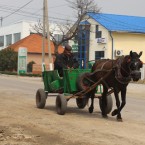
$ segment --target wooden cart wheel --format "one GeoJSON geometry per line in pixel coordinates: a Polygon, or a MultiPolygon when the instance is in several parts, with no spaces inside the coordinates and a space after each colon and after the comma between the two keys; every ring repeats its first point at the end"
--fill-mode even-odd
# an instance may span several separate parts
{"type": "Polygon", "coordinates": [[[59,94],[56,98],[56,110],[59,115],[64,115],[66,111],[67,107],[67,101],[63,94],[59,94]]]}
{"type": "Polygon", "coordinates": [[[87,105],[89,98],[85,97],[81,98],[76,98],[76,103],[79,109],[81,109],[85,108],[86,104],[87,105]]]}
{"type": "Polygon", "coordinates": [[[83,90],[87,89],[90,85],[90,81],[86,78],[89,77],[90,73],[83,73],[79,75],[77,81],[77,86],[80,91],[83,90]]]}
{"type": "Polygon", "coordinates": [[[36,93],[36,104],[37,108],[43,109],[44,108],[46,103],[46,99],[47,97],[45,92],[44,89],[38,89],[36,93]]]}
{"type": "MultiPolygon", "coordinates": [[[[107,97],[107,104],[105,109],[105,113],[108,114],[111,112],[113,106],[113,102],[112,97],[113,96],[109,95],[107,97]]],[[[102,112],[102,98],[99,98],[99,105],[102,112]]]]}

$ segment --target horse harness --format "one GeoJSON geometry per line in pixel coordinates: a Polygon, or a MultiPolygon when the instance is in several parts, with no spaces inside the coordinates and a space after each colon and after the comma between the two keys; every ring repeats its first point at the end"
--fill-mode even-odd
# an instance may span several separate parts
{"type": "MultiPolygon", "coordinates": [[[[121,66],[122,62],[123,62],[124,56],[120,57],[117,61],[117,63],[115,66],[112,61],[112,70],[116,71],[115,72],[115,77],[118,82],[122,84],[127,84],[131,81],[131,77],[130,74],[121,66]],[[129,76],[128,77],[124,77],[121,73],[121,69],[122,69],[128,74],[129,74],[129,76]]],[[[104,63],[101,67],[101,70],[105,70],[103,69],[106,64],[111,61],[113,60],[109,60],[105,62],[104,63]]]]}
{"type": "MultiPolygon", "coordinates": [[[[118,59],[116,64],[114,65],[112,60],[109,60],[109,59],[103,63],[100,69],[97,69],[88,76],[84,77],[92,84],[96,84],[95,83],[92,79],[91,80],[89,76],[96,74],[98,72],[105,72],[109,75],[112,71],[115,71],[115,77],[118,82],[122,84],[127,84],[131,81],[131,77],[130,75],[121,65],[123,62],[124,56],[123,56],[118,59]],[[108,62],[112,61],[112,68],[110,70],[104,69],[104,67],[108,62]],[[128,77],[124,77],[121,73],[121,69],[123,69],[128,75],[128,77]]],[[[101,80],[106,87],[109,88],[108,84],[106,82],[102,76],[101,80]]]]}

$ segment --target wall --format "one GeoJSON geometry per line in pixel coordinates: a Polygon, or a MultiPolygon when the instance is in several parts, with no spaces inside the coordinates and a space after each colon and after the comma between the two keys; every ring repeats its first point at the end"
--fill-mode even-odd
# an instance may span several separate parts
{"type": "Polygon", "coordinates": [[[145,64],[145,34],[141,34],[127,33],[113,33],[114,45],[114,49],[119,50],[123,50],[123,55],[128,55],[132,49],[132,51],[136,51],[138,54],[141,50],[143,52],[142,56],[140,58],[145,64]]]}
{"type": "MultiPolygon", "coordinates": [[[[27,60],[27,64],[32,61],[36,62],[35,63],[34,65],[33,63],[32,73],[35,74],[41,74],[42,72],[42,54],[32,54],[28,53],[27,60]]],[[[45,58],[45,64],[46,70],[49,70],[49,63],[48,54],[46,54],[44,60],[45,58]]],[[[54,55],[53,58],[54,60],[54,55]]],[[[54,67],[53,65],[52,67],[54,67]]]]}
{"type": "Polygon", "coordinates": [[[145,64],[143,64],[143,68],[141,70],[141,79],[142,81],[145,77],[145,64]]]}
{"type": "Polygon", "coordinates": [[[108,48],[108,38],[109,40],[108,35],[108,30],[98,23],[92,19],[87,20],[90,21],[88,22],[92,24],[91,25],[90,32],[91,30],[90,37],[90,45],[89,56],[89,60],[94,60],[95,58],[95,51],[104,51],[104,58],[109,58],[108,53],[109,49],[108,48]],[[105,38],[106,39],[106,43],[97,43],[97,38],[95,36],[96,29],[96,25],[99,25],[99,31],[102,31],[102,38],[105,38]]]}
{"type": "MultiPolygon", "coordinates": [[[[31,54],[33,53],[28,53],[27,59],[27,63],[31,62],[32,61],[33,61],[37,64],[42,64],[42,54],[33,54],[35,53],[31,54]]],[[[45,58],[45,64],[48,64],[49,63],[48,54],[46,54],[44,60],[45,58]]]]}
{"type": "Polygon", "coordinates": [[[33,25],[37,22],[25,21],[22,21],[18,22],[8,26],[0,27],[0,36],[4,36],[4,46],[2,47],[0,47],[0,50],[4,48],[6,48],[6,35],[12,34],[12,44],[14,43],[13,38],[13,34],[16,33],[21,33],[21,39],[25,38],[26,36],[30,35],[30,33],[32,29],[32,25],[33,25]]]}
{"type": "MultiPolygon", "coordinates": [[[[115,55],[115,50],[123,50],[123,55],[128,55],[131,50],[134,51],[138,52],[138,54],[141,50],[143,53],[141,57],[141,59],[145,64],[145,34],[129,33],[116,32],[112,32],[113,42],[113,59],[114,59],[118,58],[115,55]]],[[[98,23],[92,19],[87,20],[91,23],[90,43],[90,49],[89,60],[94,60],[95,58],[95,51],[104,51],[105,53],[105,58],[112,58],[112,42],[110,34],[108,30],[98,23]],[[101,43],[97,43],[97,39],[95,37],[95,29],[96,25],[99,25],[99,30],[102,31],[102,38],[106,38],[106,42],[108,42],[103,44],[101,43]]]]}

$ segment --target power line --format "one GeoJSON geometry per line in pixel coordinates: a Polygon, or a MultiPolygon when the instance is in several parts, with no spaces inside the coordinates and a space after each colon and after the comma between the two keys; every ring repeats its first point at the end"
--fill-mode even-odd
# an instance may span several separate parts
{"type": "MultiPolygon", "coordinates": [[[[0,11],[8,12],[5,10],[11,11],[15,11],[15,9],[13,9],[10,7],[0,7],[0,9],[3,9],[1,10],[0,11]]],[[[38,13],[41,9],[42,11],[42,8],[37,11],[32,13],[27,11],[20,11],[18,12],[30,14],[31,16],[31,14],[36,15],[36,13],[38,13]]],[[[55,13],[53,14],[58,14],[70,17],[67,15],[63,14],[51,11],[49,11],[55,13]]]]}
{"type": "Polygon", "coordinates": [[[30,1],[15,11],[8,15],[2,18],[4,19],[12,15],[20,10],[32,2],[34,0],[32,0],[30,1]]]}
{"type": "MultiPolygon", "coordinates": [[[[35,14],[38,12],[41,10],[42,10],[42,8],[38,10],[37,11],[32,13],[30,12],[23,11],[19,10],[19,12],[14,13],[18,15],[19,15],[33,18],[42,19],[41,17],[43,16],[40,14],[35,14]]],[[[64,21],[69,21],[66,19],[54,17],[50,17],[48,18],[57,20],[61,21],[59,20],[64,21]]],[[[7,9],[9,8],[2,10],[0,8],[0,11],[6,12],[13,11],[13,9],[7,9]]],[[[75,22],[75,20],[68,20],[71,22],[75,22]]],[[[57,14],[58,14],[58,13],[57,12],[57,14]]]]}
{"type": "MultiPolygon", "coordinates": [[[[27,12],[23,11],[20,11],[15,14],[19,15],[33,18],[42,19],[42,15],[40,14],[36,14],[36,12],[32,13],[27,12]]],[[[49,17],[50,19],[62,21],[69,21],[66,19],[54,17],[49,17]]],[[[0,10],[1,11],[7,12],[10,10],[0,10]]],[[[76,22],[73,20],[69,20],[71,22],[76,22]]],[[[38,11],[37,10],[37,12],[38,12],[38,11]]]]}
{"type": "MultiPolygon", "coordinates": [[[[4,5],[0,6],[0,9],[3,9],[1,10],[0,11],[2,11],[6,12],[11,11],[11,14],[8,15],[2,18],[4,19],[10,16],[15,13],[15,14],[23,16],[25,16],[34,18],[43,19],[38,17],[42,17],[42,15],[40,14],[36,14],[36,12],[32,13],[31,12],[21,11],[22,7],[23,8],[31,2],[33,1],[31,0],[31,1],[27,3],[23,6],[17,9],[14,9],[14,6],[13,8],[7,5],[4,5]]],[[[65,19],[54,17],[50,17],[48,18],[58,20],[61,21],[69,21],[65,19]]],[[[65,5],[58,5],[56,6],[51,7],[49,8],[54,8],[62,6],[67,6],[65,5]]],[[[57,13],[55,14],[60,14],[60,13],[53,12],[54,14],[57,13]]],[[[68,15],[61,14],[61,15],[67,16],[68,15]]],[[[68,20],[71,21],[72,22],[76,22],[75,21],[68,20]]],[[[39,11],[43,9],[41,7],[41,9],[39,11]]]]}
{"type": "MultiPolygon", "coordinates": [[[[17,8],[15,9],[19,8],[21,7],[15,7],[15,5],[10,5],[12,6],[8,5],[0,5],[0,8],[17,8]]],[[[65,6],[67,6],[67,4],[62,4],[64,5],[58,5],[49,7],[49,9],[60,7],[65,6]]],[[[33,9],[34,11],[34,8],[24,8],[27,9],[33,9]]]]}

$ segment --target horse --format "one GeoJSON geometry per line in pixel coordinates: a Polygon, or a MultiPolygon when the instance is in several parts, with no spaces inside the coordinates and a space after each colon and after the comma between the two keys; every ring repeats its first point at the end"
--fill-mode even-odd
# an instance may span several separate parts
{"type": "MultiPolygon", "coordinates": [[[[142,52],[138,53],[130,51],[130,54],[125,56],[123,56],[115,60],[111,59],[103,59],[96,61],[95,62],[92,67],[92,71],[91,80],[93,80],[95,82],[99,81],[101,77],[102,78],[103,78],[101,82],[100,80],[100,84],[103,86],[102,101],[102,117],[103,117],[107,118],[107,114],[105,112],[105,107],[107,103],[107,96],[106,98],[109,89],[112,88],[113,88],[113,90],[116,102],[117,109],[116,109],[112,112],[112,116],[116,116],[117,114],[117,119],[118,121],[122,121],[121,112],[126,103],[126,97],[127,87],[130,81],[138,81],[141,77],[140,67],[141,69],[143,65],[143,64],[141,60],[140,59],[141,54],[142,56],[142,52]],[[120,104],[119,94],[121,91],[121,100],[122,102],[120,104]]],[[[89,93],[91,100],[91,104],[89,108],[89,112],[92,113],[94,108],[94,101],[95,93],[96,89],[94,89],[89,93]]]]}

